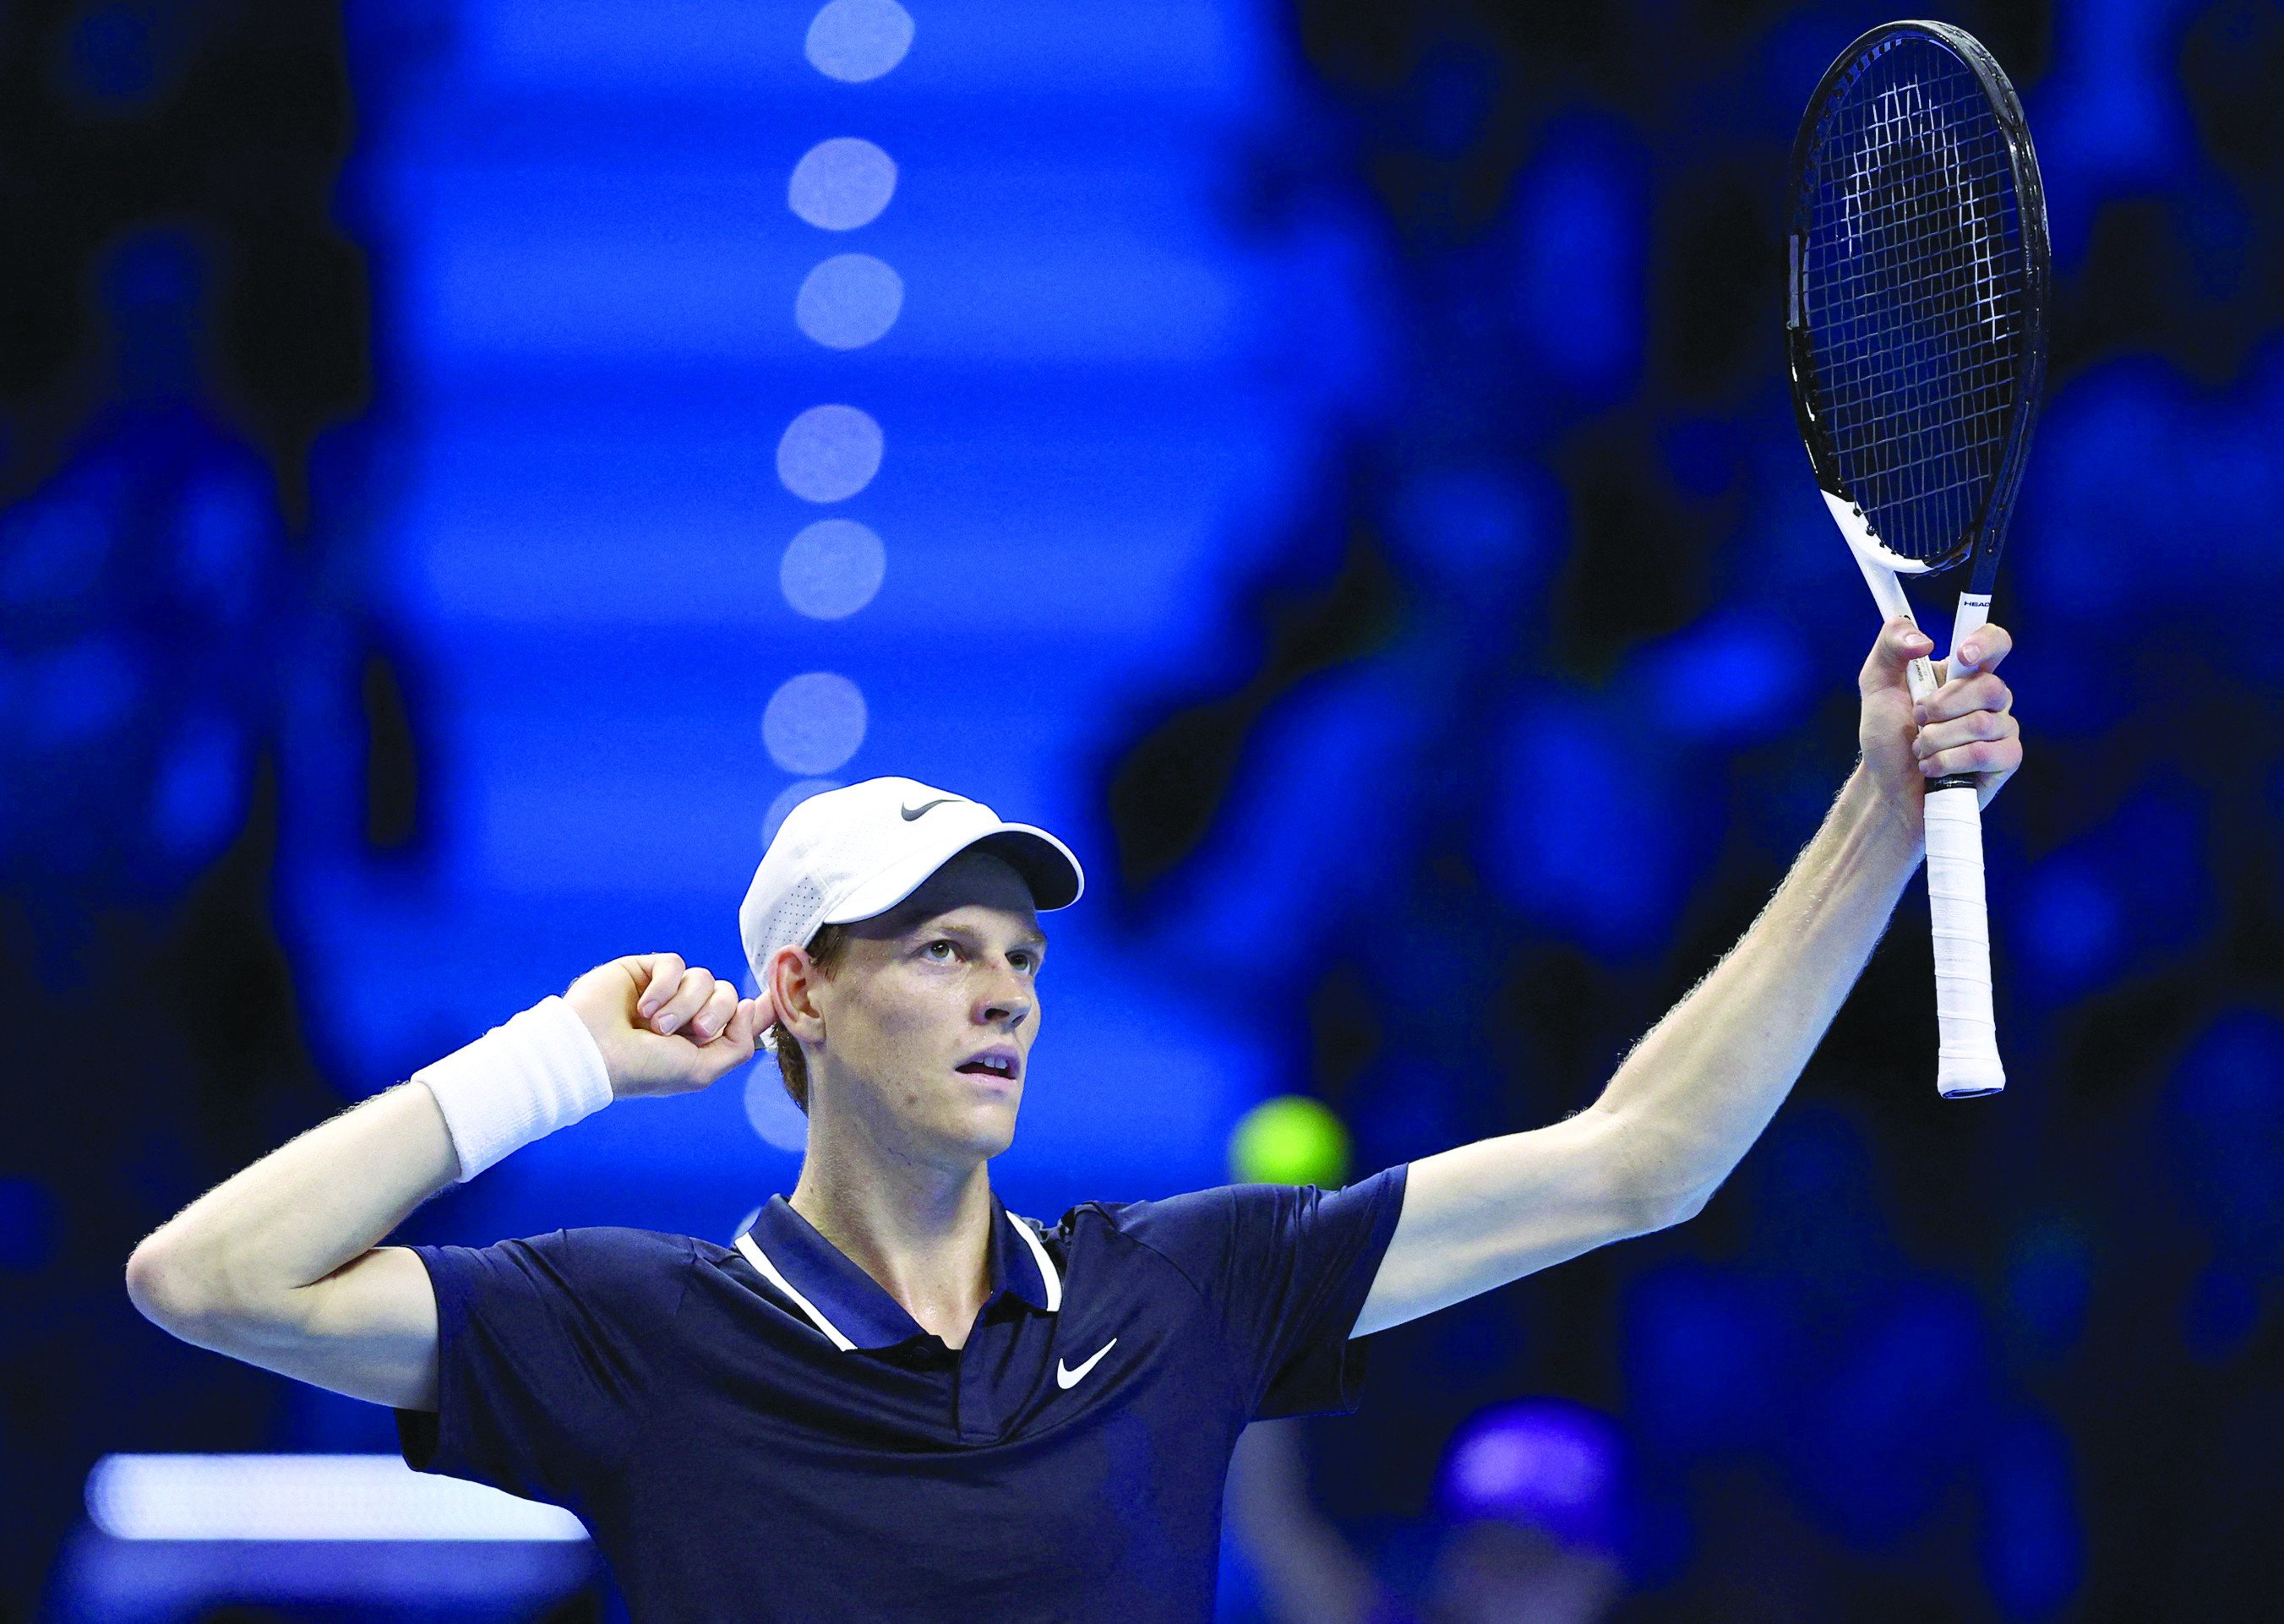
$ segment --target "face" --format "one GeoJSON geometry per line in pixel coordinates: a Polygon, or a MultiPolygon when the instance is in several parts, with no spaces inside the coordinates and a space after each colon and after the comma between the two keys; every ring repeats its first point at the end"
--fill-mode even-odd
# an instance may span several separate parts
{"type": "Polygon", "coordinates": [[[792,996],[790,1027],[804,1046],[810,1070],[812,1123],[846,1117],[884,1151],[958,1172],[1010,1145],[1039,1018],[1036,980],[1045,947],[1027,885],[1012,867],[996,856],[971,850],[951,860],[896,910],[846,927],[849,939],[829,976],[806,976],[792,996]]]}

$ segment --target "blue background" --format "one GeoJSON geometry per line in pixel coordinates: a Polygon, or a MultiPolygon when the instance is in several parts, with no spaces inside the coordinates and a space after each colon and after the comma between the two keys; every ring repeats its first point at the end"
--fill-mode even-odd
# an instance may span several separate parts
{"type": "MultiPolygon", "coordinates": [[[[1793,433],[1779,341],[1785,154],[1817,74],[1878,12],[1860,5],[913,2],[911,55],[874,81],[836,82],[805,60],[806,4],[498,0],[336,7],[113,0],[14,8],[0,41],[7,346],[0,371],[0,923],[9,1125],[0,1150],[0,1618],[30,1615],[90,1464],[107,1450],[393,1448],[387,1414],[177,1345],[133,1315],[120,1275],[135,1240],[211,1183],[615,955],[661,949],[739,975],[735,911],[789,772],[763,744],[762,713],[786,678],[834,671],[864,696],[863,743],[828,777],[906,773],[1063,833],[1089,864],[1089,896],[1057,917],[1036,1076],[998,1187],[1021,1212],[1217,1183],[1236,1116],[1271,1092],[1315,1093],[1349,1123],[1359,1172],[1569,1113],[1754,915],[1852,760],[1852,675],[1876,624],[1793,433]],[[845,620],[805,619],[778,588],[786,543],[827,515],[880,535],[885,583],[845,620]],[[905,301],[879,342],[832,350],[795,327],[794,295],[817,261],[854,251],[894,266],[905,301]],[[784,488],[775,449],[796,413],[832,402],[869,413],[886,451],[861,492],[817,505],[784,488]],[[787,176],[819,141],[875,141],[899,173],[877,220],[827,231],[787,208],[787,176]]],[[[1789,1107],[1703,1217],[1379,1338],[1365,1412],[1311,1438],[1326,1507],[1394,1573],[1420,1542],[1442,1443],[1472,1409],[1524,1393],[1564,1394],[1618,1417],[1633,1449],[1630,1618],[2249,1617],[2277,1591],[2284,1047],[2280,997],[2278,512],[2284,505],[2284,14],[2246,0],[2084,0],[1943,12],[1989,42],[2022,90],[2050,194],[2057,288],[2051,386],[1998,590],[2030,763],[1987,816],[2006,1096],[1937,1103],[1924,897],[1916,890],[1789,1107]]],[[[728,1238],[799,1163],[755,1131],[775,1082],[735,1075],[700,1096],[609,1111],[424,1206],[403,1238],[466,1242],[601,1222],[728,1238]]]]}

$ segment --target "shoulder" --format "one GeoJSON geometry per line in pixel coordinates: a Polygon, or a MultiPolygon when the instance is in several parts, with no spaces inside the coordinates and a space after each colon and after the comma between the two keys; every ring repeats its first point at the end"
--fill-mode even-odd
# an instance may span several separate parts
{"type": "Polygon", "coordinates": [[[677,1289],[698,1244],[691,1237],[617,1226],[565,1228],[542,1234],[504,1239],[483,1247],[449,1245],[412,1246],[439,1284],[583,1297],[646,1297],[664,1289],[677,1289]]]}
{"type": "Polygon", "coordinates": [[[1075,1234],[1090,1222],[1135,1243],[1162,1251],[1184,1252],[1211,1242],[1229,1230],[1246,1186],[1223,1185],[1187,1191],[1163,1198],[1135,1200],[1088,1202],[1066,1217],[1065,1227],[1075,1234]]]}
{"type": "Polygon", "coordinates": [[[1252,1226],[1277,1226],[1306,1220],[1326,1209],[1376,1207],[1400,1199],[1408,1167],[1397,1164],[1348,1185],[1330,1190],[1311,1184],[1255,1183],[1217,1185],[1155,1199],[1119,1202],[1090,1201],[1064,1217],[1066,1230],[1083,1214],[1131,1238],[1151,1244],[1189,1245],[1201,1239],[1216,1239],[1252,1226]]]}
{"type": "Polygon", "coordinates": [[[1331,1191],[1312,1185],[1234,1183],[1201,1189],[1158,1199],[1088,1203],[1065,1216],[1064,1230],[1072,1234],[1091,1222],[1162,1256],[1203,1290],[1235,1266],[1286,1253],[1318,1231],[1336,1229],[1373,1230],[1389,1224],[1401,1200],[1406,1168],[1399,1164],[1349,1185],[1331,1191]]]}

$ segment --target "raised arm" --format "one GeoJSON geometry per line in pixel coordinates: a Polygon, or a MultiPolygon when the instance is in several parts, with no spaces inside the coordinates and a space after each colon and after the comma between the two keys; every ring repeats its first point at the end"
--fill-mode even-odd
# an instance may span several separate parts
{"type": "Polygon", "coordinates": [[[1403,1213],[1352,1334],[1362,1335],[1406,1321],[1614,1240],[1668,1226],[1696,1214],[1768,1123],[1851,988],[1923,852],[1921,809],[1925,777],[1975,770],[1986,802],[2020,762],[2022,752],[2007,689],[1992,672],[2012,644],[2005,630],[1988,625],[1973,638],[1959,675],[1931,694],[1922,718],[1909,698],[1905,667],[1930,650],[1924,636],[1900,620],[1884,628],[1860,675],[1862,758],[1821,826],[1762,913],[1733,949],[1630,1053],[1592,1106],[1552,1127],[1479,1141],[1411,1164],[1403,1213]]]}
{"type": "MultiPolygon", "coordinates": [[[[139,1312],[183,1340],[348,1395],[403,1409],[435,1409],[438,1366],[436,1304],[426,1269],[410,1249],[378,1245],[418,1205],[461,1176],[461,1164],[446,1114],[430,1084],[416,1076],[310,1129],[199,1198],[143,1241],[127,1262],[127,1289],[139,1312]]],[[[763,1005],[670,954],[615,959],[576,980],[562,999],[596,1042],[614,1097],[700,1089],[751,1057],[763,1005]]]]}

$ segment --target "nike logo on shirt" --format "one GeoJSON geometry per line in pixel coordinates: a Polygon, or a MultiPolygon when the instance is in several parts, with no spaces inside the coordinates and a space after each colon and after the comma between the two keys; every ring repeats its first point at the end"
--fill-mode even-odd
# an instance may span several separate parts
{"type": "Polygon", "coordinates": [[[1115,1345],[1118,1339],[1115,1337],[1074,1370],[1059,1357],[1056,1374],[1059,1387],[1065,1390],[1072,1388],[1090,1372],[1094,1367],[1115,1345]]]}

